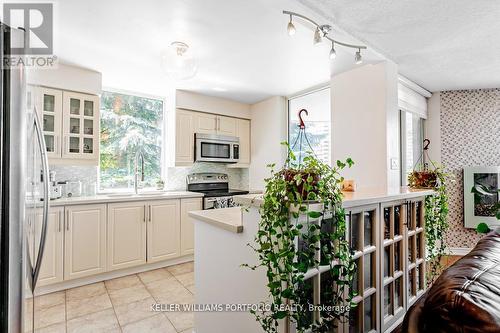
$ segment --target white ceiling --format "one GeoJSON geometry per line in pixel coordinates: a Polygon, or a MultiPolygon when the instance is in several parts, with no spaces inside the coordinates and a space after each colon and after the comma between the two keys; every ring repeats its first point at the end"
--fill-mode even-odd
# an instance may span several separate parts
{"type": "Polygon", "coordinates": [[[299,0],[317,13],[330,20],[356,37],[365,41],[382,54],[398,63],[400,73],[431,91],[485,88],[500,88],[500,1],[492,0],[364,0],[299,0]]]}
{"type": "MultiPolygon", "coordinates": [[[[55,52],[62,61],[103,72],[103,86],[153,95],[164,96],[174,87],[249,103],[253,103],[275,95],[289,95],[328,81],[332,73],[345,71],[353,67],[354,52],[338,50],[339,56],[331,65],[328,56],[330,45],[312,46],[313,30],[297,22],[297,34],[290,38],[286,32],[287,17],[281,13],[284,9],[297,11],[310,16],[322,23],[328,23],[296,0],[151,0],[147,1],[127,0],[57,0],[55,8],[55,52]],[[199,71],[195,78],[177,83],[170,82],[162,73],[160,67],[160,54],[171,42],[178,40],[188,43],[199,60],[199,71]]],[[[379,62],[383,57],[369,50],[364,57],[368,62],[379,62]]],[[[350,43],[356,41],[346,35],[337,35],[350,43]]]]}

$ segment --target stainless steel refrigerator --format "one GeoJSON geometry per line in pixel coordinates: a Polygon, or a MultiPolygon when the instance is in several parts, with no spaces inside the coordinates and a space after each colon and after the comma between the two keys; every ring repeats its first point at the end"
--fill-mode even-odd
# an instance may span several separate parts
{"type": "Polygon", "coordinates": [[[24,31],[12,28],[0,23],[0,56],[2,56],[0,82],[1,103],[0,108],[0,195],[1,205],[0,234],[0,332],[33,332],[37,317],[35,290],[40,270],[46,234],[49,205],[48,190],[48,165],[42,127],[33,103],[35,97],[26,86],[26,70],[20,65],[8,66],[6,59],[15,58],[22,55],[11,55],[11,45],[25,41],[24,31]]]}

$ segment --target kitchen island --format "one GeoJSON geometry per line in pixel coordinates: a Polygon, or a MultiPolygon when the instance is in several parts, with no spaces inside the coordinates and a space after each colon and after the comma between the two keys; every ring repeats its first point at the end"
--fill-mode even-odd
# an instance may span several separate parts
{"type": "MultiPolygon", "coordinates": [[[[406,311],[425,291],[425,271],[424,202],[425,196],[434,194],[432,190],[412,190],[404,187],[395,189],[365,190],[344,193],[344,206],[347,213],[347,233],[358,269],[357,284],[358,295],[353,301],[359,305],[350,312],[357,320],[357,328],[369,327],[380,333],[395,326],[401,321],[406,311]]],[[[195,283],[197,304],[223,304],[224,311],[195,313],[195,332],[200,333],[232,332],[247,333],[261,332],[260,326],[248,309],[234,311],[238,305],[259,303],[268,300],[267,281],[264,269],[251,270],[240,265],[245,264],[256,265],[258,256],[247,244],[253,244],[260,220],[259,207],[262,203],[262,195],[245,195],[235,200],[244,207],[238,207],[206,211],[193,211],[188,214],[194,219],[195,231],[195,283]]],[[[310,278],[319,280],[323,271],[319,266],[310,278]]]]}

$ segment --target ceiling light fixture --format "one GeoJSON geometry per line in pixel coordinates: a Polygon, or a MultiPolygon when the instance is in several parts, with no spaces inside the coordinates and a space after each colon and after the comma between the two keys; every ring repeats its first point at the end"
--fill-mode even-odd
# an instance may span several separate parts
{"type": "Polygon", "coordinates": [[[290,15],[290,19],[288,24],[287,27],[287,31],[289,36],[293,36],[296,32],[296,29],[292,21],[292,15],[290,15]]]}
{"type": "Polygon", "coordinates": [[[314,45],[320,44],[324,38],[332,42],[332,47],[329,55],[330,59],[334,59],[337,55],[335,50],[334,45],[335,44],[348,48],[356,49],[358,50],[355,55],[355,60],[356,64],[360,64],[363,62],[361,54],[361,49],[367,49],[367,47],[362,45],[357,45],[341,42],[329,37],[329,34],[333,28],[329,25],[320,25],[311,19],[303,15],[293,12],[284,10],[283,14],[291,16],[287,28],[288,33],[291,37],[291,35],[295,34],[295,27],[292,22],[293,16],[297,17],[306,21],[314,25],[316,29],[315,29],[313,41],[314,45]],[[292,27],[293,29],[289,28],[292,27]]]}
{"type": "Polygon", "coordinates": [[[329,54],[329,58],[333,60],[334,58],[335,60],[337,53],[336,55],[336,51],[334,47],[334,43],[332,40],[332,44],[331,49],[329,54]]]}
{"type": "Polygon", "coordinates": [[[355,62],[357,65],[362,64],[363,60],[362,58],[361,51],[359,48],[355,55],[355,62]]]}
{"type": "Polygon", "coordinates": [[[171,43],[170,47],[162,53],[161,60],[161,64],[163,69],[167,75],[171,78],[175,80],[184,80],[189,79],[195,76],[197,72],[197,63],[191,52],[189,52],[189,46],[183,42],[176,41],[171,43]]]}

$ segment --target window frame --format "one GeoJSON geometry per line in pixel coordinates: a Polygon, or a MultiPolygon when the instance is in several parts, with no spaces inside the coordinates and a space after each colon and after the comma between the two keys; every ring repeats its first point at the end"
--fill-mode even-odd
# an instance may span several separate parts
{"type": "MultiPolygon", "coordinates": [[[[425,139],[425,118],[418,114],[405,109],[400,107],[399,110],[399,123],[400,155],[400,180],[401,186],[408,186],[406,167],[407,163],[408,163],[406,155],[406,143],[407,139],[406,130],[406,117],[403,122],[403,116],[408,114],[418,116],[421,124],[420,129],[420,136],[422,139],[422,141],[425,139]]],[[[420,155],[423,153],[423,141],[421,145],[420,155]]],[[[428,161],[420,161],[424,163],[428,161]]]]}
{"type": "MultiPolygon", "coordinates": [[[[166,163],[167,159],[167,128],[168,123],[167,119],[168,113],[167,106],[167,101],[166,97],[162,96],[149,94],[122,89],[107,86],[101,88],[101,93],[99,96],[99,100],[101,97],[103,92],[108,92],[118,94],[133,96],[143,98],[152,99],[162,101],[163,116],[162,127],[162,132],[161,136],[162,138],[162,142],[160,164],[161,169],[160,172],[161,178],[166,182],[167,171],[167,167],[166,163]]],[[[97,194],[116,193],[125,192],[129,192],[132,190],[129,188],[105,189],[101,189],[100,182],[100,153],[99,156],[97,175],[97,194]]],[[[143,189],[149,190],[154,189],[150,187],[143,189]]],[[[100,121],[101,111],[99,117],[99,123],[100,121]]],[[[99,138],[99,146],[101,142],[99,138]]]]}
{"type": "MultiPolygon", "coordinates": [[[[330,89],[330,99],[331,97],[331,86],[330,82],[326,82],[309,88],[298,92],[291,95],[286,96],[286,106],[287,120],[286,133],[287,143],[291,144],[290,143],[290,119],[291,121],[290,112],[290,101],[294,99],[309,95],[318,92],[328,89],[330,89]]],[[[333,142],[333,125],[332,118],[330,118],[330,159],[333,164],[333,156],[332,152],[333,142]]],[[[331,114],[331,109],[330,112],[331,114]]]]}

